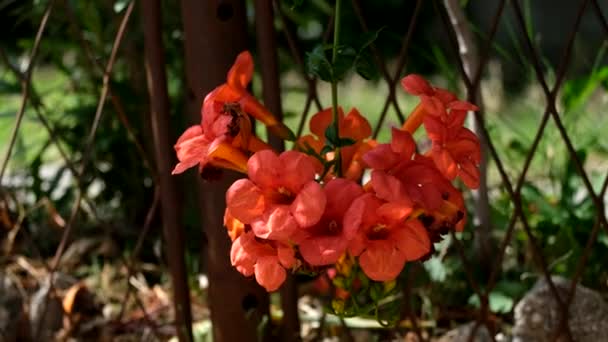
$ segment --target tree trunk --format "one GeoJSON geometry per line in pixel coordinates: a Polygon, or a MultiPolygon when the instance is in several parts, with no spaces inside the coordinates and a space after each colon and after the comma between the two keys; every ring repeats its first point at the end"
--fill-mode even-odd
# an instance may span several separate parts
{"type": "Polygon", "coordinates": [[[142,17],[144,29],[144,36],[146,64],[146,75],[150,100],[150,110],[152,131],[154,139],[154,147],[160,186],[163,229],[173,290],[176,327],[176,333],[180,341],[192,341],[192,322],[189,291],[184,256],[184,231],[180,223],[175,180],[171,175],[171,171],[175,163],[171,146],[170,129],[169,104],[162,37],[161,9],[160,0],[147,0],[141,2],[142,17]]]}
{"type": "MultiPolygon", "coordinates": [[[[215,342],[258,341],[257,330],[265,315],[268,315],[268,295],[254,280],[245,278],[232,267],[229,257],[231,244],[223,224],[223,216],[225,208],[225,191],[236,178],[234,173],[225,172],[222,180],[210,183],[199,182],[202,221],[208,242],[206,262],[209,282],[208,299],[213,327],[213,336],[215,342]]],[[[245,1],[231,0],[218,1],[208,0],[181,0],[181,6],[184,29],[188,109],[193,122],[200,122],[200,110],[205,95],[215,87],[225,82],[227,72],[238,54],[247,48],[245,1]]]]}

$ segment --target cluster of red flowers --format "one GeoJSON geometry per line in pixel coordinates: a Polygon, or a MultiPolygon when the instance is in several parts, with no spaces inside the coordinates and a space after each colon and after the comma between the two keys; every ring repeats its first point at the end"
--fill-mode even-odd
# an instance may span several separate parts
{"type": "Polygon", "coordinates": [[[452,183],[458,177],[469,189],[478,187],[480,154],[479,142],[475,134],[463,126],[466,113],[477,109],[473,104],[459,100],[447,90],[432,86],[420,76],[410,75],[402,79],[401,84],[406,92],[420,97],[420,102],[402,127],[393,129],[390,143],[380,144],[370,138],[372,132],[368,121],[354,108],[346,114],[339,107],[336,124],[331,109],[319,112],[310,119],[310,134],[299,138],[294,144],[295,150],[278,153],[252,133],[250,116],[268,126],[274,134],[288,140],[294,135],[246,90],[253,73],[253,61],[249,52],[242,52],[229,72],[227,82],[214,90],[204,99],[201,124],[188,128],[179,139],[175,147],[179,161],[173,173],[179,173],[198,164],[202,173],[211,168],[226,168],[244,173],[248,177],[235,181],[226,193],[225,225],[232,240],[231,262],[244,276],[252,276],[269,291],[277,290],[284,281],[288,272],[304,271],[308,273],[343,267],[345,260],[351,260],[371,281],[386,282],[396,279],[407,263],[425,258],[433,251],[432,244],[451,230],[461,231],[465,223],[464,201],[461,192],[452,183]],[[428,151],[419,152],[412,135],[419,126],[423,126],[432,145],[428,151]],[[347,142],[336,147],[327,132],[332,126],[340,141],[347,142]]]}

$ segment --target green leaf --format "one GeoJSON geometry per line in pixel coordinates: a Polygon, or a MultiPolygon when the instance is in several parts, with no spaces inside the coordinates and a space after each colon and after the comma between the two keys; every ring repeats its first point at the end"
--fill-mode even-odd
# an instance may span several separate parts
{"type": "Polygon", "coordinates": [[[340,139],[338,135],[338,133],[336,125],[332,124],[326,128],[324,135],[327,140],[327,142],[333,147],[338,146],[340,139]]]}
{"type": "Polygon", "coordinates": [[[363,34],[360,40],[359,53],[360,53],[367,48],[376,41],[379,37],[380,32],[386,28],[386,26],[383,26],[378,29],[373,31],[370,31],[363,34]]]}
{"type": "Polygon", "coordinates": [[[336,147],[344,147],[354,145],[356,142],[357,141],[351,138],[339,138],[338,143],[337,141],[336,147]]]}
{"type": "Polygon", "coordinates": [[[368,53],[362,51],[357,57],[355,61],[355,69],[358,74],[364,79],[369,80],[378,78],[379,74],[378,68],[372,60],[372,56],[368,53]]]}
{"type": "Polygon", "coordinates": [[[306,64],[308,72],[313,75],[324,81],[331,82],[333,73],[332,66],[330,62],[327,58],[325,54],[325,49],[322,45],[318,45],[320,46],[315,47],[312,51],[307,53],[306,58],[306,64]]]}
{"type": "Polygon", "coordinates": [[[320,152],[321,155],[324,155],[334,150],[333,146],[327,145],[325,146],[324,146],[320,152]]]}
{"type": "Polygon", "coordinates": [[[380,283],[374,282],[370,287],[370,298],[375,302],[376,302],[382,298],[383,291],[382,284],[380,283]]]}
{"type": "Polygon", "coordinates": [[[333,66],[333,80],[338,81],[342,80],[348,72],[353,66],[354,63],[357,56],[357,52],[354,48],[347,46],[339,46],[337,52],[337,56],[335,62],[333,66]]]}

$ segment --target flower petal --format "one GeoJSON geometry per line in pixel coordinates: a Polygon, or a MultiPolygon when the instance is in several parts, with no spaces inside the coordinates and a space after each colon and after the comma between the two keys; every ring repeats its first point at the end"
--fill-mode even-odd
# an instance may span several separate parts
{"type": "Polygon", "coordinates": [[[411,201],[407,195],[404,186],[400,180],[395,177],[390,175],[383,171],[373,170],[371,176],[371,183],[377,197],[386,201],[407,204],[411,204],[411,201]]]}
{"type": "Polygon", "coordinates": [[[224,224],[232,241],[233,241],[242,234],[244,233],[245,229],[245,224],[234,217],[230,212],[228,208],[226,208],[224,216],[224,224]]]}
{"type": "Polygon", "coordinates": [[[452,92],[451,92],[445,89],[437,87],[434,87],[434,96],[438,98],[442,103],[446,105],[458,99],[457,98],[452,92]]]}
{"type": "Polygon", "coordinates": [[[276,187],[277,181],[283,168],[282,163],[276,153],[270,150],[264,150],[257,152],[248,160],[247,167],[249,178],[260,187],[263,189],[265,188],[276,187]]]}
{"type": "Polygon", "coordinates": [[[393,280],[399,275],[405,264],[405,256],[396,248],[392,242],[386,241],[375,241],[368,245],[366,250],[359,256],[359,263],[364,273],[371,279],[377,281],[388,281],[393,280]]]}
{"type": "Polygon", "coordinates": [[[227,84],[234,87],[242,88],[246,88],[251,80],[254,70],[254,66],[253,59],[249,51],[242,51],[237,57],[233,65],[230,69],[227,76],[227,84]]]}
{"type": "Polygon", "coordinates": [[[299,193],[303,186],[309,182],[315,179],[316,169],[315,164],[310,156],[301,152],[295,151],[287,151],[280,154],[279,158],[283,167],[280,174],[281,180],[281,185],[286,187],[291,192],[295,194],[299,193]]]}
{"type": "Polygon", "coordinates": [[[230,256],[231,260],[231,264],[241,273],[245,276],[251,276],[254,272],[254,268],[256,257],[248,252],[243,246],[243,240],[247,239],[246,234],[243,234],[234,241],[231,248],[230,256]]]}
{"type": "Polygon", "coordinates": [[[299,250],[305,261],[311,265],[316,266],[329,265],[335,263],[344,252],[345,252],[349,242],[341,236],[322,236],[320,237],[315,237],[306,239],[300,243],[299,250]]]}
{"type": "Polygon", "coordinates": [[[466,163],[464,164],[459,164],[460,167],[458,171],[458,175],[468,188],[473,189],[477,189],[479,186],[479,182],[480,172],[479,168],[472,163],[466,163]]]}
{"type": "Polygon", "coordinates": [[[404,227],[400,227],[392,232],[393,238],[396,243],[397,248],[402,252],[405,257],[406,261],[412,261],[417,260],[429,253],[431,249],[430,239],[426,230],[420,221],[416,220],[408,220],[404,227]]]}
{"type": "Polygon", "coordinates": [[[262,286],[269,292],[277,290],[282,284],[286,278],[286,272],[284,268],[279,264],[277,257],[263,257],[258,259],[255,267],[255,276],[258,283],[262,286]]]}
{"type": "Polygon", "coordinates": [[[179,163],[176,166],[172,172],[172,174],[178,174],[198,164],[207,160],[208,150],[210,143],[202,133],[202,128],[199,124],[188,128],[180,137],[174,146],[179,163]]]}
{"type": "Polygon", "coordinates": [[[377,210],[376,213],[388,223],[392,225],[398,225],[403,222],[412,211],[413,211],[412,204],[407,205],[399,203],[390,202],[382,204],[377,210]]]}
{"type": "Polygon", "coordinates": [[[261,218],[256,220],[251,223],[252,230],[255,234],[257,236],[261,238],[270,240],[287,241],[293,236],[298,228],[298,224],[297,222],[289,211],[289,207],[280,205],[282,206],[275,206],[269,210],[267,210],[261,218]]]}
{"type": "Polygon", "coordinates": [[[301,228],[309,227],[317,223],[323,214],[326,206],[326,197],[320,185],[314,181],[310,181],[301,189],[296,198],[290,207],[290,210],[293,215],[293,217],[301,228]]]}
{"type": "Polygon", "coordinates": [[[283,244],[279,244],[277,248],[277,254],[280,264],[287,269],[288,269],[295,265],[296,261],[294,249],[291,246],[283,244]]]}
{"type": "Polygon", "coordinates": [[[349,112],[344,118],[340,124],[339,131],[340,137],[347,137],[351,138],[355,140],[360,140],[364,139],[368,137],[372,134],[372,130],[370,125],[367,119],[363,116],[360,113],[356,108],[352,108],[349,112]]]}
{"type": "Polygon", "coordinates": [[[243,151],[233,146],[229,143],[220,138],[216,138],[209,147],[208,154],[208,158],[211,160],[218,159],[225,162],[220,164],[228,168],[238,172],[245,173],[247,172],[247,166],[248,160],[246,156],[243,151]]]}
{"type": "Polygon", "coordinates": [[[355,199],[364,194],[364,192],[360,185],[350,180],[340,178],[336,178],[328,182],[323,189],[325,193],[327,200],[325,211],[325,217],[330,217],[341,221],[345,213],[355,199]]]}
{"type": "Polygon", "coordinates": [[[433,94],[433,89],[430,85],[422,76],[415,74],[411,74],[406,76],[400,81],[401,85],[405,91],[411,94],[416,96],[426,94],[433,94]]]}
{"type": "Polygon", "coordinates": [[[259,218],[264,213],[265,205],[264,198],[261,189],[248,179],[239,179],[232,184],[226,193],[226,201],[227,207],[233,217],[246,224],[248,224],[259,218]]]}
{"type": "Polygon", "coordinates": [[[392,127],[391,149],[395,152],[401,154],[406,157],[411,157],[415,153],[416,149],[416,144],[412,136],[409,132],[400,130],[392,127]]]}
{"type": "Polygon", "coordinates": [[[362,157],[365,163],[370,167],[377,170],[387,170],[391,168],[396,165],[399,161],[399,155],[394,152],[391,148],[391,144],[380,144],[366,153],[362,157]]]}
{"type": "Polygon", "coordinates": [[[438,148],[433,148],[432,152],[432,156],[438,170],[442,172],[442,173],[447,179],[452,180],[457,176],[458,172],[458,168],[456,163],[451,155],[447,150],[440,147],[436,147],[438,148]]]}
{"type": "MultiPolygon", "coordinates": [[[[325,141],[325,131],[329,126],[333,120],[332,115],[332,108],[327,108],[315,114],[311,117],[309,125],[310,125],[310,131],[317,136],[320,140],[325,141]]],[[[339,107],[339,112],[343,115],[341,107],[339,107]]]]}

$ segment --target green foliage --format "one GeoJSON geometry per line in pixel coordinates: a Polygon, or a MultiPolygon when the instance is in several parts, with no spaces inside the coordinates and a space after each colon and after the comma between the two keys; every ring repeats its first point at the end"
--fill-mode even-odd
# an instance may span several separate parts
{"type": "Polygon", "coordinates": [[[308,72],[322,80],[328,82],[338,82],[344,79],[348,72],[353,69],[365,79],[369,80],[377,77],[379,73],[373,61],[370,51],[370,46],[379,38],[379,34],[385,27],[379,29],[362,35],[353,46],[345,45],[338,46],[337,51],[336,61],[332,64],[328,55],[333,46],[329,45],[318,45],[312,51],[307,53],[306,63],[308,72]]]}

